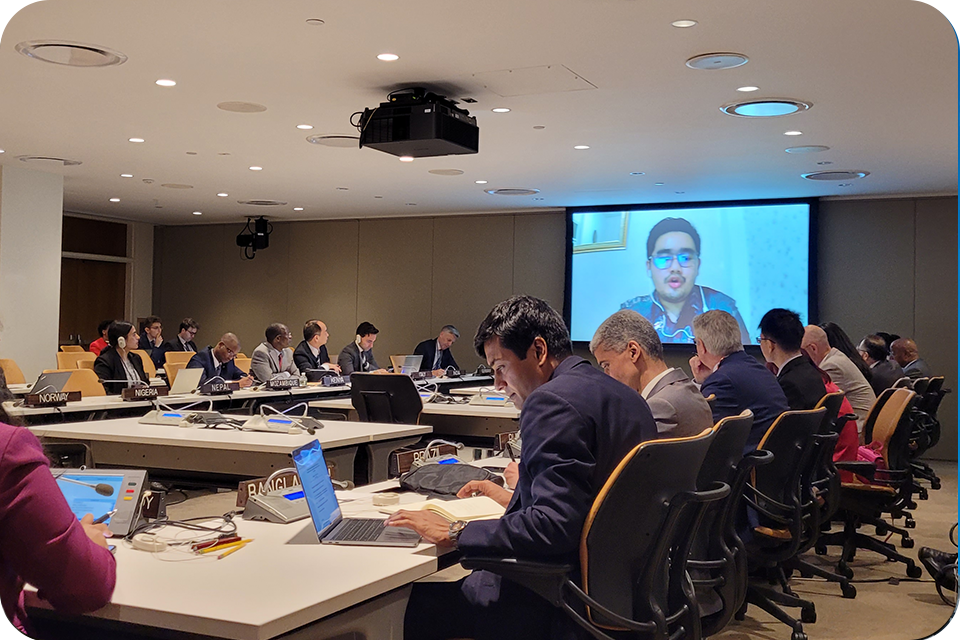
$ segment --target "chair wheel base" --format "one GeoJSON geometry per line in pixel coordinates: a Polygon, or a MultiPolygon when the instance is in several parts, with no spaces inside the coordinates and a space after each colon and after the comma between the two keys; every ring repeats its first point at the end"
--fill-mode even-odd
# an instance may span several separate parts
{"type": "Polygon", "coordinates": [[[842,597],[848,599],[853,599],[856,597],[857,593],[855,586],[851,585],[848,583],[842,583],[841,585],[842,597]]]}
{"type": "Polygon", "coordinates": [[[915,540],[911,538],[903,538],[901,541],[901,547],[908,549],[915,547],[915,540]]]}
{"type": "Polygon", "coordinates": [[[904,523],[905,528],[912,529],[916,528],[916,521],[914,520],[909,520],[904,523]]]}
{"type": "Polygon", "coordinates": [[[918,566],[914,564],[907,566],[906,572],[909,578],[920,578],[922,575],[922,569],[918,566]]]}
{"type": "Polygon", "coordinates": [[[801,622],[808,624],[812,624],[816,622],[817,618],[816,610],[811,607],[802,607],[800,614],[801,622]]]}
{"type": "Polygon", "coordinates": [[[807,635],[802,631],[794,631],[791,635],[791,640],[807,640],[807,635]]]}
{"type": "Polygon", "coordinates": [[[854,574],[852,569],[844,563],[837,564],[837,573],[848,579],[852,579],[854,574]]]}

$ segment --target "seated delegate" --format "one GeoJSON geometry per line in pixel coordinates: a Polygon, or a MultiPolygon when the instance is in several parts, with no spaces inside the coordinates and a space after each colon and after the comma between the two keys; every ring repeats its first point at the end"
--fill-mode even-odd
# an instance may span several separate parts
{"type": "Polygon", "coordinates": [[[357,327],[355,341],[345,346],[341,351],[338,357],[338,364],[343,375],[349,375],[355,372],[370,372],[383,373],[386,369],[381,369],[373,356],[372,349],[379,331],[371,322],[363,322],[357,327]]]}
{"type": "Polygon", "coordinates": [[[295,363],[292,349],[289,348],[292,336],[287,326],[281,323],[274,323],[267,327],[265,334],[266,341],[257,346],[252,353],[250,373],[260,382],[265,382],[272,379],[279,378],[299,377],[300,372],[295,363]]]}
{"type": "Polygon", "coordinates": [[[324,369],[337,372],[341,371],[340,365],[331,363],[326,346],[329,336],[326,324],[319,320],[310,320],[305,323],[303,330],[303,339],[293,352],[294,361],[297,367],[302,373],[309,370],[324,369]]]}
{"type": "Polygon", "coordinates": [[[125,321],[115,321],[110,326],[107,332],[109,346],[101,352],[94,364],[94,370],[104,387],[107,394],[120,394],[123,389],[135,386],[142,386],[149,383],[149,379],[144,370],[141,358],[138,354],[130,352],[138,347],[139,335],[134,325],[125,321]]]}
{"type": "Polygon", "coordinates": [[[821,373],[813,363],[801,350],[804,328],[797,313],[784,309],[772,309],[763,316],[759,326],[761,333],[759,340],[762,352],[767,362],[775,367],[778,382],[783,390],[791,410],[813,410],[826,393],[821,373]]]}
{"type": "Polygon", "coordinates": [[[236,366],[234,360],[241,347],[236,335],[228,332],[223,335],[216,346],[203,349],[189,361],[186,368],[202,368],[204,371],[200,379],[200,385],[213,378],[219,378],[226,382],[239,381],[241,387],[247,387],[253,384],[253,378],[245,373],[236,366]]]}
{"type": "Polygon", "coordinates": [[[106,524],[93,525],[93,515],[85,515],[80,522],[70,509],[50,471],[47,460],[36,436],[26,429],[9,425],[4,411],[0,407],[0,512],[4,513],[0,521],[0,600],[7,618],[17,629],[27,635],[31,629],[25,610],[22,589],[25,582],[37,588],[39,597],[48,601],[56,610],[77,614],[96,610],[109,603],[116,581],[116,561],[108,549],[105,536],[110,536],[106,524]]]}
{"type": "Polygon", "coordinates": [[[459,369],[450,349],[460,336],[459,331],[452,325],[446,325],[440,331],[437,338],[425,340],[419,343],[414,350],[414,355],[423,355],[419,371],[432,371],[435,376],[439,378],[448,368],[459,369]]]}

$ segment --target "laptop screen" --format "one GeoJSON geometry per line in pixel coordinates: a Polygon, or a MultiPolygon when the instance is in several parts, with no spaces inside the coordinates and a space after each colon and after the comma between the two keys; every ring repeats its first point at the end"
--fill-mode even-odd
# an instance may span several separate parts
{"type": "Polygon", "coordinates": [[[310,513],[319,537],[321,537],[342,519],[340,507],[333,488],[320,444],[317,439],[291,452],[298,473],[308,507],[310,513]]]}

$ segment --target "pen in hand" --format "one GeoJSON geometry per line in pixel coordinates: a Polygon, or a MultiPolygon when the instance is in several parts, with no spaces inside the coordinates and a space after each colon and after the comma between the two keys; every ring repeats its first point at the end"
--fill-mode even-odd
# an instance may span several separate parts
{"type": "Polygon", "coordinates": [[[102,524],[116,513],[118,509],[114,509],[94,520],[92,524],[102,524]]]}

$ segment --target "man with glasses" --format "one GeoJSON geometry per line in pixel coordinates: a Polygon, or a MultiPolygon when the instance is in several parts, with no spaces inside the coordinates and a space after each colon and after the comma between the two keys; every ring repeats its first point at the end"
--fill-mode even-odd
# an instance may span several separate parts
{"type": "Polygon", "coordinates": [[[240,351],[240,344],[236,335],[228,332],[222,336],[216,346],[203,349],[189,361],[186,368],[202,368],[204,372],[201,377],[200,384],[205,384],[208,380],[219,377],[227,382],[239,381],[241,387],[247,387],[253,384],[253,378],[246,374],[235,365],[234,359],[240,351]]]}
{"type": "Polygon", "coordinates": [[[181,352],[188,351],[197,352],[198,349],[194,340],[199,328],[198,322],[189,317],[182,320],[179,327],[179,333],[173,338],[164,343],[163,350],[164,355],[168,351],[177,351],[181,352]]]}
{"type": "Polygon", "coordinates": [[[293,350],[289,347],[292,335],[286,325],[279,323],[274,323],[267,327],[265,333],[266,341],[257,346],[254,350],[251,357],[251,372],[258,381],[263,382],[273,379],[299,377],[300,373],[294,361],[293,350]]]}
{"type": "Polygon", "coordinates": [[[716,290],[695,284],[700,265],[700,236],[690,222],[682,218],[665,218],[656,224],[651,230],[647,240],[647,274],[653,280],[654,292],[650,295],[644,295],[629,300],[621,304],[621,308],[637,311],[651,322],[664,343],[694,343],[694,335],[692,325],[694,317],[709,310],[716,309],[728,312],[737,320],[740,330],[742,343],[750,343],[749,334],[732,298],[716,290]]]}
{"type": "Polygon", "coordinates": [[[767,312],[762,318],[759,325],[761,334],[758,340],[764,359],[774,368],[777,379],[786,397],[791,410],[812,410],[827,393],[822,376],[813,362],[801,349],[804,333],[804,329],[798,314],[787,309],[775,308],[767,312]]]}

